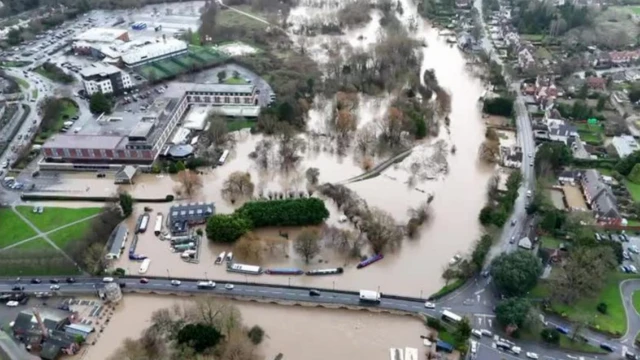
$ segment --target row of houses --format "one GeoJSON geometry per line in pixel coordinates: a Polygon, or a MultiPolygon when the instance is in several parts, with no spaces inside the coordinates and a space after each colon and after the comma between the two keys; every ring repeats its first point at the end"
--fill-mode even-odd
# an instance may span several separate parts
{"type": "Polygon", "coordinates": [[[573,210],[584,211],[591,210],[597,222],[602,224],[617,225],[622,225],[623,218],[619,209],[616,198],[611,188],[611,184],[615,181],[611,177],[600,174],[598,170],[592,169],[586,170],[570,170],[564,171],[559,175],[558,179],[561,184],[569,184],[575,186],[579,186],[583,195],[587,209],[571,209],[573,210]]]}

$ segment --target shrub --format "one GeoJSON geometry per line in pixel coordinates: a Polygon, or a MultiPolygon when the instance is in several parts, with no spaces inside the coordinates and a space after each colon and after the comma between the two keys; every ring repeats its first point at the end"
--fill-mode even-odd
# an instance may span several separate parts
{"type": "Polygon", "coordinates": [[[263,340],[265,332],[264,331],[260,326],[256,325],[255,325],[248,331],[247,335],[253,344],[257,345],[261,343],[263,340]]]}
{"type": "Polygon", "coordinates": [[[280,226],[295,226],[316,225],[321,223],[328,218],[329,213],[323,201],[316,198],[300,198],[296,199],[291,199],[268,201],[251,202],[245,203],[242,207],[237,210],[237,214],[242,214],[246,219],[250,220],[254,227],[280,226]]]}
{"type": "Polygon", "coordinates": [[[605,303],[602,302],[597,305],[597,311],[601,313],[602,314],[607,314],[608,307],[606,303],[605,303]]]}
{"type": "Polygon", "coordinates": [[[213,241],[229,243],[234,241],[252,229],[250,220],[243,216],[236,213],[231,215],[221,214],[212,216],[207,223],[206,229],[207,237],[213,241]]]}
{"type": "Polygon", "coordinates": [[[550,344],[558,344],[560,340],[560,336],[559,332],[555,329],[546,328],[541,331],[540,335],[543,341],[550,344]]]}

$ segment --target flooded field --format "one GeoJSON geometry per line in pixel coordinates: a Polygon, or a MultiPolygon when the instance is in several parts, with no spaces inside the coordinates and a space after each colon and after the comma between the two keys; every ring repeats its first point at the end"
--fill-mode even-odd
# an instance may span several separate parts
{"type": "MultiPolygon", "coordinates": [[[[236,302],[235,304],[241,311],[244,325],[250,326],[257,324],[266,331],[265,341],[259,346],[266,359],[272,359],[279,353],[285,354],[284,359],[322,360],[327,359],[359,359],[388,360],[388,347],[416,347],[422,352],[423,347],[419,336],[427,333],[425,327],[416,318],[342,310],[334,310],[236,302]],[[340,346],[325,346],[328,344],[340,344],[340,346]],[[281,321],[286,317],[287,322],[281,321]]],[[[171,306],[179,301],[172,297],[165,297],[137,295],[127,295],[116,311],[109,324],[101,335],[95,346],[87,346],[88,351],[73,360],[103,360],[113,353],[115,344],[120,344],[126,337],[137,338],[142,330],[149,326],[149,321],[153,311],[171,306]]]]}
{"type": "MultiPolygon", "coordinates": [[[[267,257],[261,265],[267,267],[277,266],[298,267],[305,269],[345,266],[345,274],[332,277],[272,277],[263,274],[259,279],[226,273],[224,267],[212,265],[215,258],[221,251],[230,251],[231,247],[205,243],[197,265],[184,262],[150,231],[141,235],[136,252],[151,257],[151,263],[147,275],[228,279],[351,289],[380,287],[381,291],[414,296],[431,294],[443,285],[440,275],[451,257],[457,253],[465,253],[481,233],[477,218],[485,200],[486,185],[494,169],[478,163],[477,151],[483,139],[485,129],[478,102],[483,90],[483,84],[469,72],[464,56],[457,47],[446,44],[445,39],[419,17],[412,1],[402,0],[403,13],[399,16],[404,24],[411,24],[413,37],[428,46],[419,48],[423,53],[422,70],[434,69],[440,85],[451,94],[452,101],[449,131],[442,130],[438,138],[418,143],[409,157],[384,171],[380,176],[347,185],[372,206],[376,206],[392,214],[400,225],[407,222],[409,209],[425,201],[429,193],[436,195],[432,205],[432,217],[415,240],[405,240],[403,246],[395,253],[387,255],[383,261],[363,270],[356,270],[353,260],[347,264],[342,256],[325,251],[308,266],[292,252],[290,245],[285,248],[286,255],[267,257]],[[437,148],[442,150],[446,172],[439,169],[428,171],[437,148]],[[411,170],[415,163],[425,170],[416,182],[411,170]],[[454,155],[450,150],[454,145],[457,151],[454,155]]],[[[226,178],[234,171],[249,171],[256,186],[256,193],[274,191],[304,191],[307,187],[304,171],[311,166],[320,169],[319,183],[343,181],[363,173],[363,164],[349,152],[342,156],[338,155],[334,145],[323,136],[306,137],[303,161],[292,171],[284,175],[280,171],[260,169],[249,156],[264,136],[245,133],[239,135],[226,164],[215,169],[203,169],[203,189],[191,198],[180,201],[207,201],[215,203],[217,213],[230,213],[237,207],[224,200],[220,191],[226,178]]],[[[326,60],[326,43],[338,40],[357,46],[367,47],[378,37],[380,15],[373,10],[370,23],[339,36],[318,36],[306,39],[312,56],[320,63],[326,60]]],[[[111,178],[96,179],[94,174],[81,175],[66,175],[61,184],[51,186],[48,190],[95,196],[113,195],[117,190],[111,178]]],[[[178,185],[174,177],[167,175],[139,175],[135,185],[121,187],[139,198],[160,197],[172,194],[178,185]]],[[[391,102],[391,96],[371,97],[360,95],[358,106],[358,128],[383,117],[391,102]]],[[[318,97],[309,114],[308,129],[317,133],[324,133],[333,100],[318,97]]],[[[290,23],[307,21],[318,13],[336,10],[310,0],[291,12],[290,23]]],[[[282,230],[294,238],[296,229],[262,229],[257,235],[277,236],[282,230]]],[[[115,265],[136,274],[139,265],[123,257],[115,265]]],[[[331,213],[329,224],[336,224],[340,214],[331,201],[326,201],[331,213]]],[[[170,204],[152,204],[153,212],[167,213],[170,204]]],[[[135,215],[127,221],[132,228],[143,207],[137,206],[135,215]]]]}

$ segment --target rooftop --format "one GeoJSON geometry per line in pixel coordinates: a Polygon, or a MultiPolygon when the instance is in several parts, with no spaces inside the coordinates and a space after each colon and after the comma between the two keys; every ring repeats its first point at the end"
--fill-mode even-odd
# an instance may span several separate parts
{"type": "Polygon", "coordinates": [[[128,32],[124,29],[112,28],[91,28],[85,32],[75,37],[74,40],[90,42],[111,42],[128,32]]]}
{"type": "Polygon", "coordinates": [[[633,136],[625,135],[613,137],[611,142],[620,157],[623,158],[629,155],[634,152],[639,150],[639,146],[638,143],[633,136]]]}
{"type": "Polygon", "coordinates": [[[101,136],[97,135],[61,134],[57,134],[46,142],[43,146],[43,148],[63,148],[86,149],[102,148],[103,149],[112,149],[117,147],[123,139],[121,136],[101,136]]]}
{"type": "Polygon", "coordinates": [[[125,64],[135,64],[149,58],[152,58],[176,52],[187,50],[187,44],[183,41],[172,38],[166,38],[162,40],[158,39],[154,42],[135,48],[131,49],[122,55],[122,59],[125,64]]]}
{"type": "Polygon", "coordinates": [[[107,242],[106,247],[109,254],[119,254],[123,245],[125,243],[128,232],[127,226],[123,223],[121,223],[113,230],[107,242]]]}
{"type": "Polygon", "coordinates": [[[104,77],[116,73],[118,73],[122,70],[112,65],[100,62],[96,62],[81,70],[80,74],[83,78],[87,78],[92,77],[98,75],[104,77]]]}
{"type": "Polygon", "coordinates": [[[208,92],[231,93],[240,93],[249,94],[253,93],[255,86],[251,84],[225,84],[214,83],[210,84],[189,84],[190,88],[185,89],[186,91],[201,92],[208,92]]]}

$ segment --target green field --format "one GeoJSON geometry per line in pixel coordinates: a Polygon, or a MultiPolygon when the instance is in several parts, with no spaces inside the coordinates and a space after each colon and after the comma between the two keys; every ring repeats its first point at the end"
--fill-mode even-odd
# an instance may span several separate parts
{"type": "Polygon", "coordinates": [[[604,131],[602,125],[590,125],[586,123],[580,123],[576,124],[580,137],[582,140],[595,145],[600,145],[603,141],[603,133],[604,131]]]}
{"type": "Polygon", "coordinates": [[[243,85],[247,84],[247,81],[245,79],[241,78],[227,77],[224,81],[225,84],[236,85],[243,85]]]}
{"type": "Polygon", "coordinates": [[[78,240],[88,232],[91,226],[91,221],[84,221],[59,230],[57,230],[47,235],[58,247],[64,249],[68,243],[78,240]]]}
{"type": "Polygon", "coordinates": [[[640,201],[640,184],[636,184],[625,179],[624,182],[630,194],[634,201],[640,201]]]}
{"type": "Polygon", "coordinates": [[[137,70],[141,75],[148,79],[159,80],[179,75],[185,73],[195,66],[201,67],[212,66],[222,62],[226,57],[215,50],[210,48],[195,46],[190,46],[187,54],[174,58],[162,60],[141,66],[137,70]]]}
{"type": "Polygon", "coordinates": [[[37,227],[41,232],[47,232],[78,220],[85,219],[101,212],[101,208],[71,208],[49,207],[44,207],[44,212],[41,214],[33,213],[33,207],[29,206],[18,206],[17,210],[37,227]]]}
{"type": "Polygon", "coordinates": [[[30,84],[25,80],[21,78],[17,77],[12,77],[12,79],[16,81],[21,88],[28,89],[30,88],[30,84]]]}
{"type": "Polygon", "coordinates": [[[16,214],[10,209],[4,208],[0,210],[0,235],[0,249],[23,240],[36,236],[38,234],[16,214]]]}
{"type": "Polygon", "coordinates": [[[31,64],[31,62],[23,61],[0,61],[0,66],[5,67],[20,67],[25,66],[31,64]]]}
{"type": "Polygon", "coordinates": [[[635,310],[640,313],[640,291],[635,291],[633,294],[632,299],[635,310]]]}
{"type": "Polygon", "coordinates": [[[544,248],[555,249],[559,248],[562,243],[562,241],[550,236],[542,236],[541,241],[541,246],[544,248]]]}
{"type": "MultiPolygon", "coordinates": [[[[600,294],[596,297],[583,299],[574,304],[569,305],[561,303],[551,303],[551,310],[559,315],[572,321],[587,316],[593,319],[590,323],[592,327],[606,333],[622,336],[626,332],[627,326],[626,316],[619,288],[620,282],[626,279],[637,277],[636,276],[615,272],[610,275],[608,280],[600,294]],[[600,302],[607,304],[607,314],[602,314],[597,311],[597,306],[600,302]]],[[[548,298],[549,294],[549,288],[543,281],[531,291],[531,296],[537,298],[548,298]]]]}
{"type": "Polygon", "coordinates": [[[232,120],[227,122],[227,128],[229,132],[233,131],[237,131],[246,128],[252,128],[256,125],[255,121],[246,120],[242,121],[241,120],[235,121],[236,120],[232,120]]]}

